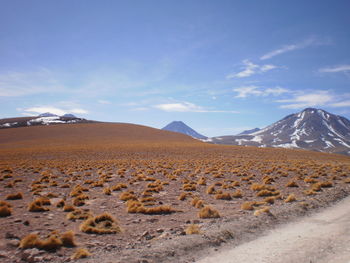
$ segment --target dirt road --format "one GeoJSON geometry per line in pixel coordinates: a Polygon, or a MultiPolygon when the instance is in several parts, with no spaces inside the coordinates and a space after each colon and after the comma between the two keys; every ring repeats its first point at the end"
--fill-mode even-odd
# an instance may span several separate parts
{"type": "Polygon", "coordinates": [[[263,236],[255,240],[230,249],[224,249],[201,260],[196,263],[258,263],[262,262],[271,263],[334,263],[350,263],[350,198],[346,198],[332,207],[311,216],[289,224],[282,226],[270,231],[263,236]]]}

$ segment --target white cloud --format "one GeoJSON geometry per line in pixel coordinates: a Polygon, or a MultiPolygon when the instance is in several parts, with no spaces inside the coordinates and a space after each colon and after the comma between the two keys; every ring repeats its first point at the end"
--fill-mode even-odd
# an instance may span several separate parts
{"type": "Polygon", "coordinates": [[[319,72],[326,73],[331,73],[346,72],[350,72],[350,65],[339,65],[341,66],[337,66],[324,68],[319,69],[319,72]]]}
{"type": "Polygon", "coordinates": [[[333,107],[350,107],[350,100],[343,100],[345,101],[341,101],[333,103],[329,106],[333,107]]]}
{"type": "Polygon", "coordinates": [[[160,110],[170,112],[189,112],[208,113],[239,113],[236,111],[214,110],[206,109],[200,106],[187,102],[180,102],[176,103],[171,103],[154,105],[153,107],[160,110]]]}
{"type": "Polygon", "coordinates": [[[267,53],[260,57],[260,60],[264,60],[269,59],[276,56],[292,51],[308,47],[313,45],[317,45],[324,44],[328,43],[330,41],[321,41],[317,40],[314,38],[309,38],[304,41],[296,44],[291,44],[282,46],[282,47],[271,51],[267,53]]]}
{"type": "Polygon", "coordinates": [[[243,86],[232,90],[238,93],[235,97],[238,98],[245,98],[249,96],[268,96],[273,95],[275,96],[290,92],[289,90],[279,87],[263,89],[259,87],[255,86],[243,86]]]}
{"type": "Polygon", "coordinates": [[[240,78],[245,78],[251,76],[255,74],[268,72],[269,71],[278,68],[277,66],[270,64],[263,65],[259,65],[255,64],[248,60],[244,60],[242,61],[244,65],[243,68],[243,70],[237,73],[232,73],[226,76],[227,79],[240,78]]]}
{"type": "Polygon", "coordinates": [[[291,99],[277,100],[277,102],[282,103],[284,104],[280,106],[280,108],[291,109],[296,109],[303,108],[320,106],[324,106],[334,101],[335,97],[327,91],[317,91],[315,92],[306,94],[304,93],[296,95],[292,98],[291,99]]]}
{"type": "Polygon", "coordinates": [[[35,106],[37,107],[32,107],[24,109],[21,109],[19,110],[24,111],[24,115],[36,115],[48,112],[54,114],[58,115],[60,116],[68,113],[79,114],[86,114],[89,112],[85,110],[80,108],[65,109],[51,106],[35,106]]]}

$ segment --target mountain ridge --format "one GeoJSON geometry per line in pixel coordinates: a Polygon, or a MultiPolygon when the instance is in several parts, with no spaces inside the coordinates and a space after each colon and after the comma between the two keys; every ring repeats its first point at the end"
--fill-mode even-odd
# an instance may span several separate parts
{"type": "Polygon", "coordinates": [[[181,133],[192,137],[198,139],[206,139],[207,137],[203,135],[200,134],[187,125],[181,121],[173,121],[161,129],[164,130],[181,133]]]}

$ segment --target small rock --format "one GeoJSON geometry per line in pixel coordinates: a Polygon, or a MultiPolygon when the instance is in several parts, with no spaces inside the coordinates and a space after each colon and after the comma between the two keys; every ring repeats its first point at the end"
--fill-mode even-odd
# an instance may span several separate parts
{"type": "Polygon", "coordinates": [[[145,236],[149,235],[149,233],[150,232],[146,231],[142,234],[142,237],[146,237],[145,236]]]}
{"type": "Polygon", "coordinates": [[[14,221],[15,223],[19,223],[23,221],[20,219],[15,219],[14,221]]]}
{"type": "Polygon", "coordinates": [[[18,247],[20,242],[20,241],[16,239],[12,239],[14,240],[11,240],[6,243],[8,247],[18,247]]]}
{"type": "Polygon", "coordinates": [[[7,239],[21,239],[19,237],[9,232],[6,232],[5,237],[7,239]]]}
{"type": "Polygon", "coordinates": [[[156,232],[159,233],[163,233],[164,231],[164,229],[157,229],[156,232]]]}
{"type": "Polygon", "coordinates": [[[30,224],[31,223],[27,220],[22,223],[26,226],[29,226],[30,224]]]}

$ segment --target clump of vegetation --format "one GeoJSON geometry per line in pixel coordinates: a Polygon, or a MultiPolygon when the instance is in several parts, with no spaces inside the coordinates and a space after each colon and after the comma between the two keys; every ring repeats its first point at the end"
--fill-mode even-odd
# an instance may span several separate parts
{"type": "Polygon", "coordinates": [[[83,248],[78,248],[70,258],[71,258],[71,260],[81,259],[82,258],[86,258],[90,256],[91,256],[91,254],[87,249],[83,248]]]}
{"type": "Polygon", "coordinates": [[[92,215],[89,210],[87,210],[75,209],[67,214],[66,217],[69,220],[75,221],[76,220],[81,220],[86,219],[91,217],[92,215]]]}
{"type": "Polygon", "coordinates": [[[47,202],[47,199],[40,197],[42,198],[38,198],[29,204],[28,209],[28,211],[33,212],[44,212],[49,211],[49,208],[45,208],[44,205],[52,204],[49,202],[51,201],[47,202]]]}
{"type": "Polygon", "coordinates": [[[13,194],[9,194],[6,196],[6,200],[16,200],[23,199],[23,194],[20,192],[13,194]]]}
{"type": "Polygon", "coordinates": [[[294,194],[290,194],[286,199],[284,202],[287,203],[293,202],[297,200],[294,194]]]}
{"type": "Polygon", "coordinates": [[[89,218],[83,222],[80,226],[80,230],[83,232],[90,234],[112,234],[121,232],[121,229],[117,223],[113,216],[112,216],[108,213],[104,213],[100,215],[92,218],[89,218]]]}
{"type": "Polygon", "coordinates": [[[264,213],[270,214],[270,208],[268,207],[264,207],[260,209],[259,209],[254,212],[254,216],[258,216],[264,213]]]}
{"type": "Polygon", "coordinates": [[[60,237],[62,244],[65,247],[74,247],[76,246],[75,237],[75,233],[71,230],[69,231],[68,231],[62,234],[60,237]]]}
{"type": "Polygon", "coordinates": [[[220,193],[222,194],[217,194],[215,195],[215,199],[226,200],[232,200],[232,197],[230,193],[220,193]]]}
{"type": "Polygon", "coordinates": [[[238,190],[233,193],[232,192],[232,197],[237,198],[242,198],[243,196],[243,194],[241,190],[239,188],[238,190]]]}
{"type": "Polygon", "coordinates": [[[186,235],[200,234],[201,233],[200,228],[199,226],[195,224],[192,224],[188,226],[185,230],[186,235]]]}
{"type": "Polygon", "coordinates": [[[299,187],[297,183],[295,181],[291,181],[289,182],[288,182],[286,186],[289,187],[299,187]]]}
{"type": "Polygon", "coordinates": [[[0,217],[6,217],[11,215],[12,213],[12,208],[11,204],[8,204],[10,203],[4,201],[0,201],[0,217]]]}
{"type": "Polygon", "coordinates": [[[193,206],[197,208],[201,208],[204,207],[204,203],[205,204],[203,200],[202,200],[198,197],[196,197],[192,199],[191,204],[193,206]]]}
{"type": "Polygon", "coordinates": [[[137,198],[134,193],[133,191],[126,191],[128,192],[123,192],[119,197],[120,200],[124,201],[133,200],[137,200],[137,198]]]}
{"type": "Polygon", "coordinates": [[[200,219],[201,218],[205,219],[208,218],[219,218],[220,216],[219,212],[213,208],[209,206],[206,206],[204,207],[200,210],[198,215],[200,219]]]}
{"type": "Polygon", "coordinates": [[[127,212],[130,213],[139,213],[151,215],[168,214],[176,212],[176,210],[169,206],[165,205],[160,206],[156,207],[145,207],[140,201],[136,200],[129,200],[127,203],[127,212]]]}
{"type": "Polygon", "coordinates": [[[241,209],[244,210],[254,210],[254,209],[253,205],[257,202],[252,201],[249,201],[245,202],[241,205],[241,209]]]}

